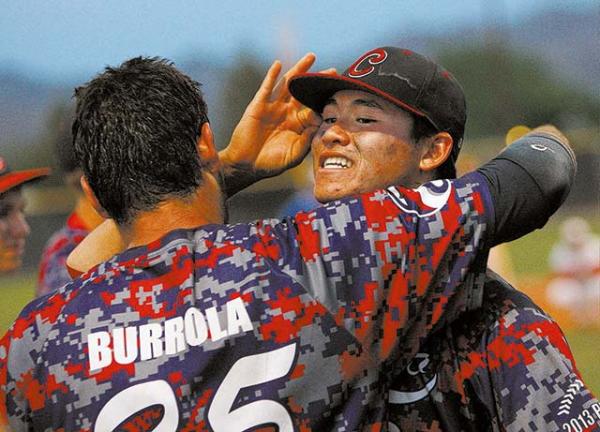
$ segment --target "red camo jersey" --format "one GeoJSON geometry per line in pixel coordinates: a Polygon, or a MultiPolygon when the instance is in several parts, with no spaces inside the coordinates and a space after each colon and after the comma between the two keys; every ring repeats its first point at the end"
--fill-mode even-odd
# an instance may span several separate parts
{"type": "Polygon", "coordinates": [[[177,230],[148,245],[130,249],[89,271],[81,278],[27,305],[0,343],[0,424],[9,422],[15,430],[115,431],[122,430],[241,431],[276,425],[280,431],[383,430],[387,424],[386,397],[395,365],[407,365],[428,333],[447,312],[465,310],[470,296],[457,291],[466,273],[484,267],[486,242],[492,230],[492,208],[485,178],[475,173],[454,181],[435,181],[415,190],[393,188],[342,200],[282,221],[268,220],[251,224],[209,225],[190,230],[177,230]]]}
{"type": "Polygon", "coordinates": [[[600,404],[583,382],[565,338],[557,324],[524,294],[516,290],[490,271],[485,280],[482,306],[462,314],[455,321],[430,335],[408,367],[399,373],[389,393],[390,431],[526,431],[533,430],[549,432],[560,431],[600,431],[600,404]]]}
{"type": "Polygon", "coordinates": [[[38,277],[38,284],[36,288],[36,297],[40,297],[49,293],[68,283],[72,280],[66,268],[66,261],[68,256],[75,248],[89,233],[89,231],[77,213],[73,212],[69,216],[64,227],[53,234],[46,244],[42,253],[38,277]]]}

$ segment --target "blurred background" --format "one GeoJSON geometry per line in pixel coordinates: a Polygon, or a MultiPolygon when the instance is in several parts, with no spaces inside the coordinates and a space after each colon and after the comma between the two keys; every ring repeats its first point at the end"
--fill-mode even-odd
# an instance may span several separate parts
{"type": "MultiPolygon", "coordinates": [[[[112,0],[77,2],[62,0],[47,2],[24,0],[3,3],[0,18],[0,154],[16,169],[51,165],[54,174],[48,179],[26,189],[31,234],[22,271],[0,277],[0,332],[4,332],[21,308],[33,298],[42,248],[52,233],[61,227],[75,202],[74,191],[67,186],[54,149],[56,143],[69,138],[64,119],[70,108],[72,91],[108,65],[117,65],[128,58],[141,55],[166,57],[202,84],[218,146],[223,147],[271,62],[278,57],[288,67],[305,52],[312,51],[318,58],[315,70],[336,66],[340,72],[366,50],[383,45],[397,45],[428,55],[449,69],[465,87],[469,114],[459,170],[469,170],[498,153],[510,138],[507,133],[514,126],[553,123],[567,133],[578,156],[579,172],[569,200],[545,228],[494,252],[493,266],[547,310],[563,326],[585,380],[596,394],[600,393],[600,368],[596,359],[600,338],[600,291],[598,258],[589,260],[576,254],[584,248],[599,251],[600,209],[600,1],[588,0],[465,0],[459,4],[453,0],[390,0],[369,2],[279,1],[122,1],[112,0]],[[583,267],[575,275],[560,266],[564,256],[583,267]]],[[[231,203],[232,220],[239,221],[284,214],[293,193],[310,188],[310,167],[306,163],[276,180],[265,181],[236,196],[231,203]]]]}

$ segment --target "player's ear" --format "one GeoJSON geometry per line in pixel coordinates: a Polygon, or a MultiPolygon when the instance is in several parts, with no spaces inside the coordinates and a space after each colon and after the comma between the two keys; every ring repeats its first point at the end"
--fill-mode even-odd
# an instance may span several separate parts
{"type": "Polygon", "coordinates": [[[91,204],[94,209],[105,219],[110,218],[110,217],[101,205],[98,200],[95,194],[89,184],[85,176],[83,174],[80,178],[80,184],[83,192],[85,196],[91,204]]]}
{"type": "Polygon", "coordinates": [[[219,156],[214,141],[214,136],[211,128],[208,122],[202,124],[200,131],[200,137],[198,138],[197,145],[198,151],[201,159],[210,171],[214,171],[219,165],[219,156]]]}
{"type": "Polygon", "coordinates": [[[451,135],[447,132],[439,132],[431,137],[428,137],[423,140],[419,165],[420,171],[432,171],[439,167],[447,160],[451,153],[453,145],[453,140],[451,135]]]}

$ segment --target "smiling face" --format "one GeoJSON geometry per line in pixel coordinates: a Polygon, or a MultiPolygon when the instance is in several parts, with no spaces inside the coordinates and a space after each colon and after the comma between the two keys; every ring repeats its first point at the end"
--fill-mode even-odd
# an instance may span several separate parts
{"type": "Polygon", "coordinates": [[[384,99],[364,91],[344,90],[336,93],[326,104],[322,113],[323,122],[312,140],[312,149],[315,183],[314,195],[319,202],[326,202],[355,194],[371,191],[393,185],[415,187],[424,182],[419,167],[421,150],[411,137],[413,122],[411,115],[384,99]]]}

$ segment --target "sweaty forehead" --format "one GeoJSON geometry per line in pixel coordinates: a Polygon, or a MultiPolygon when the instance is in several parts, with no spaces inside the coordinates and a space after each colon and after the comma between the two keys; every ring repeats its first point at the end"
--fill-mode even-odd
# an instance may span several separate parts
{"type": "Polygon", "coordinates": [[[381,97],[368,92],[356,90],[340,90],[327,100],[324,106],[324,109],[330,106],[334,107],[351,106],[372,108],[387,112],[404,112],[402,109],[393,104],[381,97]]]}

